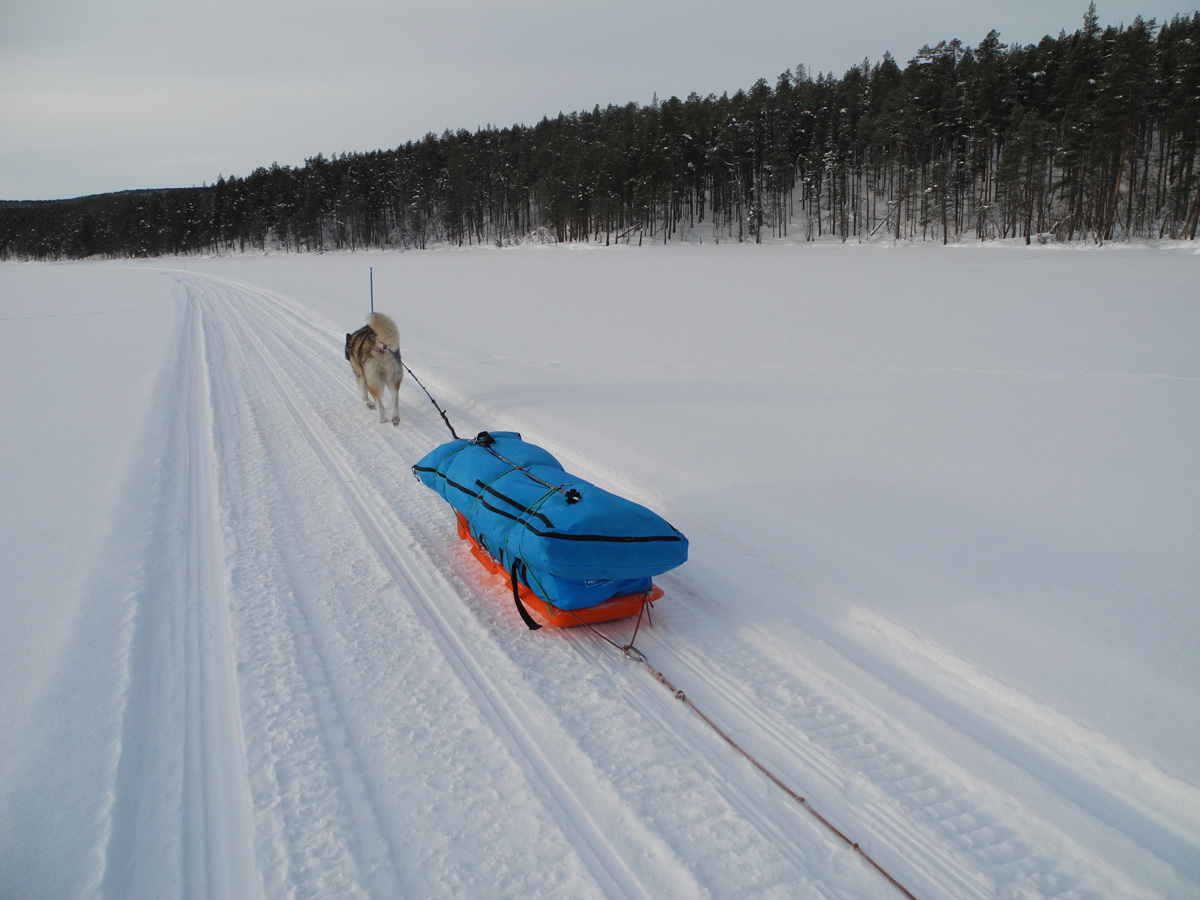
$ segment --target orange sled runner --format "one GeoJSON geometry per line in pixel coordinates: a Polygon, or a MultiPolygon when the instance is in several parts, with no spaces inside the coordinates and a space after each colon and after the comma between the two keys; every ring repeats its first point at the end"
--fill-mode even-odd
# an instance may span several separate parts
{"type": "MultiPolygon", "coordinates": [[[[542,624],[557,627],[565,627],[592,624],[636,616],[664,595],[663,589],[653,584],[651,590],[613,597],[594,606],[571,610],[561,610],[543,601],[526,584],[518,583],[518,596],[536,619],[542,624]]],[[[503,578],[510,591],[513,586],[509,573],[476,543],[462,514],[456,511],[457,531],[459,537],[466,541],[473,557],[488,571],[503,578]]]]}

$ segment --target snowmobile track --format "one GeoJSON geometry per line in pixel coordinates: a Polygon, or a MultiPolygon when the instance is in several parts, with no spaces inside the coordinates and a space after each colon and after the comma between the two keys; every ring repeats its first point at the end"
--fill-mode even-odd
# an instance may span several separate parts
{"type": "MultiPolygon", "coordinates": [[[[532,787],[563,830],[577,837],[573,842],[598,885],[602,886],[606,896],[655,897],[656,890],[643,884],[624,861],[624,855],[588,812],[593,800],[571,786],[578,778],[570,761],[546,752],[537,734],[545,718],[512,689],[512,679],[489,676],[488,669],[509,667],[483,665],[481,657],[500,664],[493,653],[483,656],[477,643],[469,648],[442,608],[440,599],[454,593],[430,559],[408,560],[414,553],[415,536],[394,516],[384,511],[376,494],[355,486],[359,480],[346,464],[342,450],[324,427],[295,401],[295,389],[283,376],[278,353],[287,346],[269,350],[262,335],[278,333],[278,325],[264,309],[274,312],[278,307],[268,298],[243,288],[236,296],[225,296],[226,308],[241,320],[244,340],[274,384],[292,419],[325,469],[387,570],[439,643],[456,674],[515,755],[531,761],[526,771],[536,776],[532,787]]],[[[351,774],[365,771],[360,758],[350,767],[351,774]]],[[[358,400],[347,387],[345,396],[358,400]]],[[[371,789],[361,792],[371,797],[371,789]]]]}

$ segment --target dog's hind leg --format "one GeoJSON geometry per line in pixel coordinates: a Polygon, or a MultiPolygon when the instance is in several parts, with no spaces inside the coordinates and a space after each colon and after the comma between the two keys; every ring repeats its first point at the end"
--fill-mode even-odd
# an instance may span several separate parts
{"type": "Polygon", "coordinates": [[[373,410],[375,407],[375,403],[368,397],[368,385],[365,376],[361,375],[356,376],[360,388],[363,402],[369,410],[373,410]]]}
{"type": "Polygon", "coordinates": [[[378,411],[378,420],[381,424],[386,422],[385,413],[384,397],[374,383],[368,382],[368,389],[374,402],[368,402],[368,408],[373,409],[378,411]]]}
{"type": "Polygon", "coordinates": [[[391,387],[391,401],[392,417],[391,421],[394,426],[398,426],[400,422],[398,400],[399,382],[395,382],[391,387]]]}

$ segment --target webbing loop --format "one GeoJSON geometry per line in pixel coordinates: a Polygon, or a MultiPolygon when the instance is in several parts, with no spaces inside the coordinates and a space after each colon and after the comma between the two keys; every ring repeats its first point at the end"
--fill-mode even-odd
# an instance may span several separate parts
{"type": "Polygon", "coordinates": [[[526,608],[520,597],[520,584],[518,576],[518,570],[526,565],[519,559],[515,557],[509,571],[509,575],[512,586],[514,601],[518,612],[530,631],[535,631],[541,629],[542,625],[536,622],[526,608]]]}

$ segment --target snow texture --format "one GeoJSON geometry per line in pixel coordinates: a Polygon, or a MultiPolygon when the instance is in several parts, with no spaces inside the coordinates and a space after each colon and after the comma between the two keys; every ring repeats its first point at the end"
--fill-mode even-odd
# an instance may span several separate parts
{"type": "MultiPolygon", "coordinates": [[[[733,750],[645,669],[583,629],[526,631],[500,581],[482,571],[455,536],[452,511],[409,468],[449,432],[413,379],[403,382],[400,427],[380,426],[360,402],[341,344],[367,315],[368,266],[374,269],[375,306],[399,322],[404,359],[446,409],[459,434],[511,429],[553,452],[571,472],[657,511],[691,539],[690,562],[656,580],[667,591],[636,645],[700,710],[923,900],[1013,898],[1186,898],[1200,893],[1200,304],[1200,257],[1193,244],[1125,247],[770,245],[766,246],[487,249],[0,266],[2,529],[0,536],[0,898],[654,897],[895,898],[897,890],[733,750]]],[[[620,643],[631,625],[600,626],[620,643]]]]}

